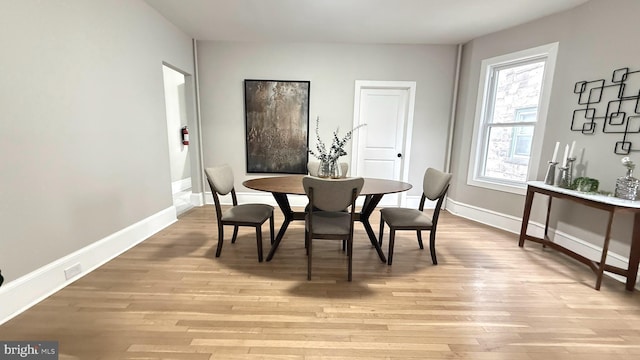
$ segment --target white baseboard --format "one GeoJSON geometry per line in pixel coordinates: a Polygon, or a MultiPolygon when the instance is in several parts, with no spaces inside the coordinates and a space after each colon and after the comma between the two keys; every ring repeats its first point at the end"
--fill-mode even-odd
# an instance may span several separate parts
{"type": "Polygon", "coordinates": [[[184,191],[191,188],[192,186],[192,182],[191,177],[179,180],[172,182],[172,194],[175,194],[179,192],[184,191]]]}
{"type": "MultiPolygon", "coordinates": [[[[456,201],[448,198],[446,205],[446,210],[455,215],[497,228],[519,235],[522,222],[521,218],[492,211],[456,201]]],[[[588,258],[599,262],[603,248],[561,231],[550,228],[548,234],[552,241],[570,250],[588,258]]],[[[628,258],[610,251],[609,250],[606,262],[610,265],[625,269],[628,267],[628,258]]],[[[543,237],[544,233],[544,225],[530,220],[527,233],[532,236],[543,237]]],[[[622,282],[626,282],[625,278],[616,274],[606,273],[609,276],[622,282]]]]}
{"type": "Polygon", "coordinates": [[[203,206],[205,203],[205,198],[203,193],[192,193],[190,197],[190,201],[193,206],[203,206]]]}
{"type": "MultiPolygon", "coordinates": [[[[277,204],[273,196],[269,193],[261,193],[247,192],[245,193],[237,193],[237,197],[240,204],[245,203],[262,203],[277,206],[277,204]]],[[[305,207],[308,202],[306,195],[288,195],[289,202],[292,207],[305,207]]],[[[412,208],[418,208],[421,196],[407,196],[407,207],[412,208]]],[[[220,198],[222,205],[231,205],[231,195],[221,196],[220,198]]],[[[205,204],[213,204],[213,197],[211,192],[206,192],[204,196],[205,198],[205,204]]],[[[435,208],[435,202],[426,200],[425,205],[425,209],[431,209],[435,208]]],[[[359,197],[358,205],[362,205],[363,198],[359,197]]]]}
{"type": "Polygon", "coordinates": [[[114,258],[176,221],[176,209],[172,206],[85,247],[50,263],[30,273],[4,285],[0,290],[0,325],[18,315],[59,290],[114,258]],[[65,269],[80,264],[80,273],[68,279],[65,278],[65,269]]]}
{"type": "MultiPolygon", "coordinates": [[[[419,196],[407,196],[407,207],[416,209],[420,206],[419,205],[421,199],[421,195],[419,196]]],[[[432,201],[428,199],[427,198],[424,205],[424,209],[435,209],[436,203],[436,201],[432,201]]]]}
{"type": "MultiPolygon", "coordinates": [[[[446,208],[449,212],[458,216],[510,232],[519,234],[521,226],[521,218],[496,212],[478,207],[458,202],[450,198],[446,198],[446,208]]],[[[537,228],[541,224],[531,223],[530,224],[537,228]]],[[[531,235],[539,236],[536,233],[531,235]]]]}
{"type": "MultiPolygon", "coordinates": [[[[257,203],[268,204],[273,206],[277,206],[275,199],[271,194],[266,192],[260,193],[248,192],[244,193],[240,192],[241,193],[236,193],[239,204],[252,203],[257,203]]],[[[305,195],[288,195],[288,199],[291,207],[305,207],[309,201],[305,195]]],[[[221,205],[232,205],[231,195],[226,195],[224,196],[220,196],[221,205]]],[[[204,199],[206,204],[214,204],[212,192],[205,192],[204,199]]]]}

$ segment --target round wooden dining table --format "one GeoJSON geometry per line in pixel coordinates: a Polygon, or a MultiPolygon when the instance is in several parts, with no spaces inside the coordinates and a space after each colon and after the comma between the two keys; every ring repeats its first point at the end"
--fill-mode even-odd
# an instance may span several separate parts
{"type": "MultiPolygon", "coordinates": [[[[302,178],[306,175],[288,175],[286,176],[278,176],[257,178],[244,181],[243,185],[250,189],[269,192],[272,194],[284,216],[284,220],[266,259],[268,262],[272,259],[291,221],[305,219],[305,211],[293,211],[288,200],[287,195],[306,195],[302,183],[302,178]]],[[[361,209],[356,215],[357,220],[361,222],[364,226],[372,245],[376,250],[382,262],[386,262],[386,258],[379,245],[375,234],[370,224],[369,218],[382,198],[385,194],[396,193],[406,191],[412,188],[411,184],[399,181],[373,178],[364,178],[364,185],[360,193],[365,199],[361,209]]]]}

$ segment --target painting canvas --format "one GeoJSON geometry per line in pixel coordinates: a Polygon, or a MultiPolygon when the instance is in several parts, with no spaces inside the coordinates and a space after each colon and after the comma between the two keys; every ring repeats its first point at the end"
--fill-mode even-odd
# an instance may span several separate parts
{"type": "Polygon", "coordinates": [[[308,141],[309,101],[310,81],[246,80],[244,84],[245,98],[247,173],[278,173],[307,174],[306,166],[308,159],[307,145],[308,141]]]}

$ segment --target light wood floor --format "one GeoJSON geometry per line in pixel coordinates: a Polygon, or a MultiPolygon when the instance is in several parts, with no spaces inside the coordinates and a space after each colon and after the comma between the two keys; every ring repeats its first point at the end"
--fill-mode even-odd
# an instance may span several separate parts
{"type": "MultiPolygon", "coordinates": [[[[307,281],[302,222],[293,222],[272,262],[257,263],[255,237],[250,229],[242,230],[236,244],[225,243],[220,259],[214,257],[217,235],[212,206],[187,211],[176,223],[0,327],[0,340],[58,340],[62,359],[474,359],[640,359],[640,294],[626,292],[622,283],[606,278],[600,291],[593,290],[595,275],[585,266],[530,242],[523,250],[517,246],[517,236],[444,213],[438,231],[438,266],[432,266],[427,248],[420,252],[413,232],[398,232],[393,267],[380,262],[365,236],[362,226],[356,226],[353,283],[346,282],[346,257],[337,241],[314,242],[314,280],[307,281]]],[[[376,232],[379,215],[374,213],[376,232]]]]}

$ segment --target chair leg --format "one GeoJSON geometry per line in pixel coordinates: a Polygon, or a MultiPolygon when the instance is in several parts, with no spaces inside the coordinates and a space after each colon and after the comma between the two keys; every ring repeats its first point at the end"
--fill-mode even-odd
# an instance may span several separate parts
{"type": "Polygon", "coordinates": [[[382,246],[383,240],[384,222],[384,220],[381,213],[380,223],[379,236],[378,240],[379,246],[382,246]]]}
{"type": "Polygon", "coordinates": [[[239,227],[234,225],[234,229],[232,239],[231,241],[233,245],[235,243],[237,238],[238,230],[239,227]]]}
{"type": "Polygon", "coordinates": [[[390,227],[389,242],[389,247],[387,259],[388,259],[388,265],[392,265],[393,253],[395,237],[395,229],[390,227]]]}
{"type": "Polygon", "coordinates": [[[224,237],[223,225],[219,224],[218,229],[218,241],[216,253],[216,257],[218,257],[220,256],[223,244],[223,235],[224,237]]]}
{"type": "Polygon", "coordinates": [[[309,253],[309,241],[308,236],[309,234],[307,230],[305,230],[305,246],[306,254],[308,257],[309,253]]]}
{"type": "Polygon", "coordinates": [[[432,229],[430,232],[430,251],[433,265],[437,265],[437,261],[435,247],[435,229],[432,229]]]}
{"type": "Polygon", "coordinates": [[[272,212],[270,219],[270,243],[272,246],[275,240],[274,233],[274,216],[272,212]]]}
{"type": "Polygon", "coordinates": [[[307,233],[307,241],[306,239],[307,245],[307,251],[308,271],[307,280],[311,280],[312,268],[312,241],[311,237],[309,233],[307,233]]]}
{"type": "Polygon", "coordinates": [[[353,266],[352,262],[353,258],[353,238],[352,236],[347,240],[347,244],[348,264],[348,281],[352,282],[352,270],[353,266]]]}
{"type": "Polygon", "coordinates": [[[263,255],[262,236],[262,230],[261,226],[257,226],[255,227],[256,231],[256,237],[257,247],[258,257],[258,261],[261,262],[263,261],[263,255]]]}
{"type": "Polygon", "coordinates": [[[417,230],[417,236],[418,242],[420,249],[424,249],[422,238],[422,235],[420,230],[417,230]]]}

